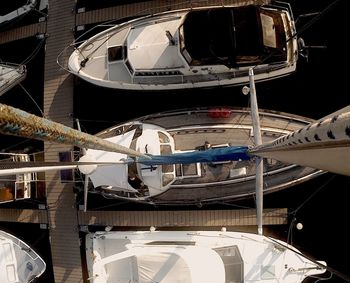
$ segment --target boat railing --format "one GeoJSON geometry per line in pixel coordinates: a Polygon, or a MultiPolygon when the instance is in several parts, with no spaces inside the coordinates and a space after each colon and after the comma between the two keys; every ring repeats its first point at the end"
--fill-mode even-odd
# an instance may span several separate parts
{"type": "Polygon", "coordinates": [[[270,4],[265,6],[268,6],[280,9],[288,12],[290,16],[292,21],[294,22],[294,18],[292,10],[290,3],[285,2],[276,0],[275,0],[270,4]]]}
{"type": "MultiPolygon", "coordinates": [[[[43,189],[42,187],[43,181],[38,180],[37,173],[9,173],[9,176],[0,176],[0,204],[4,203],[11,202],[18,200],[30,199],[32,197],[32,193],[35,192],[35,196],[38,192],[39,188],[43,189]]],[[[0,153],[0,169],[7,169],[16,168],[16,162],[30,162],[31,158],[29,154],[23,153],[0,153]]],[[[35,153],[32,158],[35,160],[35,153]]]]}
{"type": "Polygon", "coordinates": [[[19,83],[25,79],[26,75],[26,69],[25,65],[10,63],[0,61],[0,96],[19,83]]]}
{"type": "MultiPolygon", "coordinates": [[[[246,77],[248,76],[249,68],[244,68],[246,69],[234,71],[236,70],[232,70],[229,72],[225,72],[213,74],[201,75],[202,76],[194,75],[190,75],[178,74],[174,75],[170,74],[161,76],[150,75],[146,72],[142,73],[145,75],[132,76],[132,83],[143,84],[147,85],[154,84],[165,84],[163,85],[172,84],[179,84],[194,83],[198,83],[206,81],[218,81],[218,85],[220,85],[220,81],[227,80],[235,78],[246,77]]],[[[256,75],[267,73],[280,70],[286,68],[290,65],[285,62],[281,62],[283,63],[278,63],[259,66],[256,67],[254,71],[256,75]]],[[[153,73],[157,73],[155,70],[153,73]]],[[[140,74],[143,72],[137,72],[140,74]]]]}
{"type": "Polygon", "coordinates": [[[30,247],[21,240],[18,238],[10,234],[0,231],[0,238],[2,235],[4,236],[10,240],[13,244],[15,246],[20,250],[21,250],[25,251],[28,256],[34,261],[35,261],[40,258],[30,247]]]}

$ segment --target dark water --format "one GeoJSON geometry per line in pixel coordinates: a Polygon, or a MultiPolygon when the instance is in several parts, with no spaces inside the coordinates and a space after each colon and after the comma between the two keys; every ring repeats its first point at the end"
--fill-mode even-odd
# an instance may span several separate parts
{"type": "MultiPolygon", "coordinates": [[[[344,42],[348,34],[348,1],[342,0],[301,35],[308,45],[326,45],[327,49],[312,49],[307,62],[302,57],[298,62],[297,73],[278,80],[257,84],[258,103],[260,108],[287,112],[317,119],[349,104],[350,100],[347,87],[349,59],[348,45],[344,42]]],[[[294,229],[290,235],[287,226],[272,227],[277,235],[286,240],[288,236],[292,238],[293,244],[314,258],[327,261],[328,265],[350,277],[350,269],[348,257],[350,253],[349,235],[346,231],[350,212],[349,198],[350,194],[348,177],[328,173],[316,179],[283,191],[265,196],[264,207],[289,207],[291,220],[294,216],[304,227],[301,231],[294,229]]],[[[240,87],[184,91],[138,93],[125,91],[116,91],[95,87],[77,79],[74,97],[74,115],[79,118],[85,131],[95,133],[116,123],[151,113],[180,108],[207,106],[248,106],[247,96],[242,95],[240,87]]],[[[39,225],[29,224],[0,223],[0,228],[19,236],[41,254],[50,267],[49,236],[48,231],[40,229],[39,225]]],[[[42,109],[42,104],[44,48],[41,48],[37,56],[28,65],[28,77],[23,85],[42,109]]],[[[0,46],[0,55],[2,60],[20,63],[32,52],[39,43],[39,39],[32,38],[0,46]]],[[[20,87],[16,88],[0,98],[0,102],[17,107],[38,115],[41,113],[20,87]]],[[[329,0],[312,0],[306,1],[290,0],[295,15],[318,11],[335,1],[329,0]]],[[[40,148],[42,143],[1,136],[0,144],[2,149],[21,149],[25,146],[40,148]]],[[[140,209],[140,207],[103,200],[97,196],[89,196],[89,202],[95,202],[96,209],[103,206],[115,209],[140,209]]],[[[239,206],[254,207],[253,199],[237,202],[204,206],[202,209],[227,209],[239,206]]],[[[37,282],[52,282],[52,270],[49,266],[47,272],[37,282]]],[[[345,282],[341,278],[334,276],[327,282],[345,282]]],[[[77,5],[89,7],[89,1],[79,0],[77,5]]],[[[98,1],[102,5],[108,6],[112,1],[98,1]]],[[[307,20],[303,20],[298,27],[300,31],[307,20]]]]}

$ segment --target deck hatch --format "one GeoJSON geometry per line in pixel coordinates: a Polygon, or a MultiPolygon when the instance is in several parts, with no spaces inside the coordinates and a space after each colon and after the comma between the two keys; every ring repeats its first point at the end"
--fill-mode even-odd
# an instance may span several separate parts
{"type": "Polygon", "coordinates": [[[108,61],[111,62],[123,60],[125,57],[126,59],[126,47],[124,46],[113,46],[108,48],[108,61]]]}

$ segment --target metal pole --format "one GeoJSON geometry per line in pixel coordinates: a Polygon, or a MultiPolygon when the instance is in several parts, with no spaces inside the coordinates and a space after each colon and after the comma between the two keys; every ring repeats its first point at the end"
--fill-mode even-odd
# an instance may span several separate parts
{"type": "MultiPolygon", "coordinates": [[[[250,90],[251,110],[252,121],[253,127],[254,141],[256,146],[261,145],[262,141],[260,127],[260,123],[258,109],[254,77],[254,72],[252,68],[250,68],[249,71],[250,90]]],[[[263,230],[262,226],[263,226],[262,220],[263,208],[263,159],[259,157],[256,157],[256,200],[257,218],[258,234],[261,235],[263,234],[263,230]]]]}
{"type": "Polygon", "coordinates": [[[66,144],[83,148],[87,148],[113,152],[123,153],[132,156],[141,156],[149,159],[151,157],[141,154],[141,153],[123,146],[104,140],[98,137],[75,130],[71,128],[44,118],[39,117],[16,108],[11,107],[0,103],[0,133],[34,139],[59,143],[66,144]]]}

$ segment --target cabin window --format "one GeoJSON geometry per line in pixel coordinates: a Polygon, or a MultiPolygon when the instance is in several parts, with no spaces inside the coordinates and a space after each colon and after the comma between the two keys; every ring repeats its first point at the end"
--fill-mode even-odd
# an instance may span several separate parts
{"type": "Polygon", "coordinates": [[[109,138],[116,136],[122,135],[132,131],[135,130],[135,133],[133,138],[135,138],[139,137],[142,133],[142,126],[140,125],[135,124],[132,124],[128,125],[124,125],[118,126],[114,128],[110,128],[103,132],[97,134],[97,136],[104,139],[109,138]]]}
{"type": "Polygon", "coordinates": [[[174,170],[174,165],[172,164],[163,164],[162,167],[162,173],[172,173],[174,170]]]}
{"type": "Polygon", "coordinates": [[[181,53],[189,65],[190,63],[191,65],[192,59],[188,51],[186,50],[184,36],[184,30],[183,25],[182,25],[179,30],[180,46],[181,53]]]}
{"type": "Polygon", "coordinates": [[[263,29],[263,41],[265,46],[273,48],[276,48],[276,38],[275,27],[274,22],[272,17],[262,14],[260,15],[263,29]]]}
{"type": "Polygon", "coordinates": [[[162,185],[165,186],[166,186],[171,183],[174,179],[174,175],[173,174],[169,174],[169,173],[167,174],[163,174],[162,177],[162,185]]]}
{"type": "Polygon", "coordinates": [[[165,134],[161,132],[158,132],[159,142],[162,143],[170,143],[169,137],[165,134]]]}
{"type": "Polygon", "coordinates": [[[243,283],[244,281],[244,267],[242,258],[240,254],[240,252],[237,246],[228,246],[226,247],[218,248],[214,249],[219,255],[224,263],[226,283],[243,283]]]}
{"type": "Polygon", "coordinates": [[[172,150],[170,145],[168,144],[161,144],[160,147],[160,151],[161,155],[168,155],[172,154],[172,150]]]}
{"type": "Polygon", "coordinates": [[[126,47],[124,46],[113,46],[108,48],[108,60],[109,62],[120,61],[126,58],[126,47]]]}
{"type": "Polygon", "coordinates": [[[201,164],[199,163],[193,163],[191,164],[176,164],[176,176],[178,177],[185,178],[200,177],[201,175],[201,164]]]}
{"type": "MultiPolygon", "coordinates": [[[[288,27],[288,25],[284,23],[283,18],[285,18],[285,14],[278,13],[267,9],[262,9],[260,12],[260,17],[262,29],[263,41],[264,46],[270,48],[276,48],[282,51],[286,46],[286,30],[288,27]]],[[[287,19],[284,21],[288,21],[287,19]]]]}

